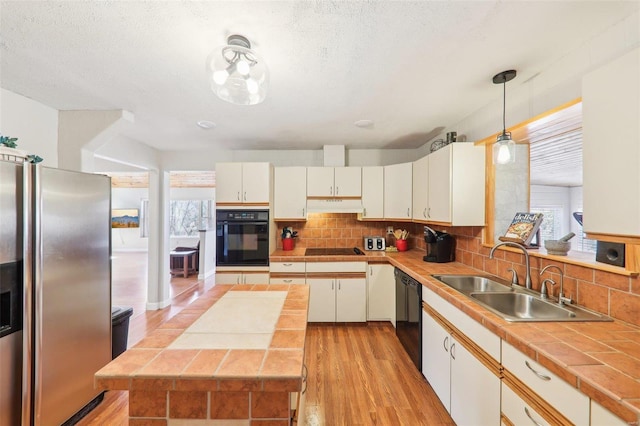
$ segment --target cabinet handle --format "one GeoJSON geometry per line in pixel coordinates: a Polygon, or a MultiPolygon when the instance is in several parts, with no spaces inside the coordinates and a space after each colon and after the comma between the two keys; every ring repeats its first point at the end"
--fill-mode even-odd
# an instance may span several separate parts
{"type": "Polygon", "coordinates": [[[332,288],[333,291],[335,289],[334,284],[335,286],[335,280],[333,280],[331,281],[332,285],[331,289],[332,288]]]}
{"type": "Polygon", "coordinates": [[[236,284],[240,284],[240,276],[237,276],[236,280],[236,284]]]}
{"type": "Polygon", "coordinates": [[[284,282],[287,283],[291,283],[292,281],[292,279],[284,279],[284,282]]]}
{"type": "Polygon", "coordinates": [[[244,201],[248,200],[247,199],[246,190],[244,193],[244,201]]]}
{"type": "Polygon", "coordinates": [[[302,208],[302,215],[304,218],[305,214],[305,208],[302,208]]]}
{"type": "Polygon", "coordinates": [[[447,352],[449,352],[448,345],[448,341],[449,337],[447,335],[443,341],[444,350],[447,352]]]}
{"type": "Polygon", "coordinates": [[[423,217],[425,218],[427,217],[426,212],[427,208],[426,210],[426,206],[423,211],[423,217]]]}
{"type": "Polygon", "coordinates": [[[333,188],[331,185],[330,190],[330,195],[333,195],[333,188]]]}
{"type": "Polygon", "coordinates": [[[525,365],[538,377],[543,380],[548,381],[552,380],[550,379],[552,378],[548,376],[537,371],[533,368],[531,366],[528,362],[529,361],[525,361],[525,365]]]}
{"type": "Polygon", "coordinates": [[[294,264],[290,263],[286,263],[284,264],[283,265],[283,266],[288,267],[292,266],[294,264]]]}
{"type": "Polygon", "coordinates": [[[528,418],[532,421],[534,425],[539,426],[543,426],[542,424],[533,419],[533,418],[529,412],[528,408],[526,407],[524,407],[525,414],[526,414],[528,418]]]}
{"type": "Polygon", "coordinates": [[[247,277],[243,275],[243,284],[246,284],[247,277]]]}
{"type": "Polygon", "coordinates": [[[374,275],[373,274],[372,266],[370,266],[370,276],[374,275]]]}
{"type": "Polygon", "coordinates": [[[336,186],[336,195],[340,194],[339,193],[339,188],[340,187],[336,186]]]}
{"type": "Polygon", "coordinates": [[[363,211],[363,215],[365,218],[367,214],[366,213],[366,208],[364,208],[363,211]]]}
{"type": "Polygon", "coordinates": [[[410,208],[407,208],[407,217],[410,217],[410,208]]]}
{"type": "Polygon", "coordinates": [[[454,361],[456,359],[455,354],[455,341],[451,346],[451,356],[454,361]]]}
{"type": "Polygon", "coordinates": [[[342,289],[341,288],[341,280],[338,280],[338,290],[342,289]]]}
{"type": "Polygon", "coordinates": [[[427,213],[427,217],[430,218],[430,212],[431,208],[429,206],[427,213]]]}
{"type": "Polygon", "coordinates": [[[238,191],[237,194],[237,201],[240,201],[240,191],[238,191]]]}

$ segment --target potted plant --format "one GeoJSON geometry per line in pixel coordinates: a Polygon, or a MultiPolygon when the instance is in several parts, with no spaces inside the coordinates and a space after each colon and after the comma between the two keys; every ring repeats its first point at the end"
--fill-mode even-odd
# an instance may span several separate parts
{"type": "Polygon", "coordinates": [[[22,162],[27,161],[33,163],[38,163],[44,160],[37,155],[28,155],[27,152],[17,149],[17,142],[18,138],[14,137],[4,136],[0,135],[0,160],[4,160],[18,162],[22,162]]]}

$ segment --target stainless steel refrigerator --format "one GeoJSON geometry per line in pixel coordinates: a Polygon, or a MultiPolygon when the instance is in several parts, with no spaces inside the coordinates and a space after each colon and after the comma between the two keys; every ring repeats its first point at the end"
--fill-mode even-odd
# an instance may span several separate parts
{"type": "Polygon", "coordinates": [[[60,425],[66,423],[87,405],[100,400],[101,394],[93,388],[93,374],[111,360],[111,294],[110,179],[106,176],[60,170],[36,165],[0,161],[0,310],[0,426],[60,425]]]}

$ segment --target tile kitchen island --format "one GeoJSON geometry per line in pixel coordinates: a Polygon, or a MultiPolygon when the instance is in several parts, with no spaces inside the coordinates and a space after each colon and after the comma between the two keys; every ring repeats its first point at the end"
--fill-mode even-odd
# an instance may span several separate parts
{"type": "Polygon", "coordinates": [[[217,285],[196,300],[133,347],[95,374],[96,387],[106,390],[129,390],[129,425],[203,425],[202,420],[207,419],[206,425],[226,424],[231,419],[234,425],[289,425],[292,413],[291,394],[301,391],[303,384],[303,366],[309,294],[308,286],[284,285],[217,285]]]}

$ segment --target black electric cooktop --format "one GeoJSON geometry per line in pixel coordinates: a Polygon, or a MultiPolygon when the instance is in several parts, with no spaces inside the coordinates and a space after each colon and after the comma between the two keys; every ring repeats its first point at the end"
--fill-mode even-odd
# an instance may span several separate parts
{"type": "Polygon", "coordinates": [[[358,254],[354,248],[306,248],[305,252],[305,256],[344,256],[364,254],[360,251],[358,254]]]}

